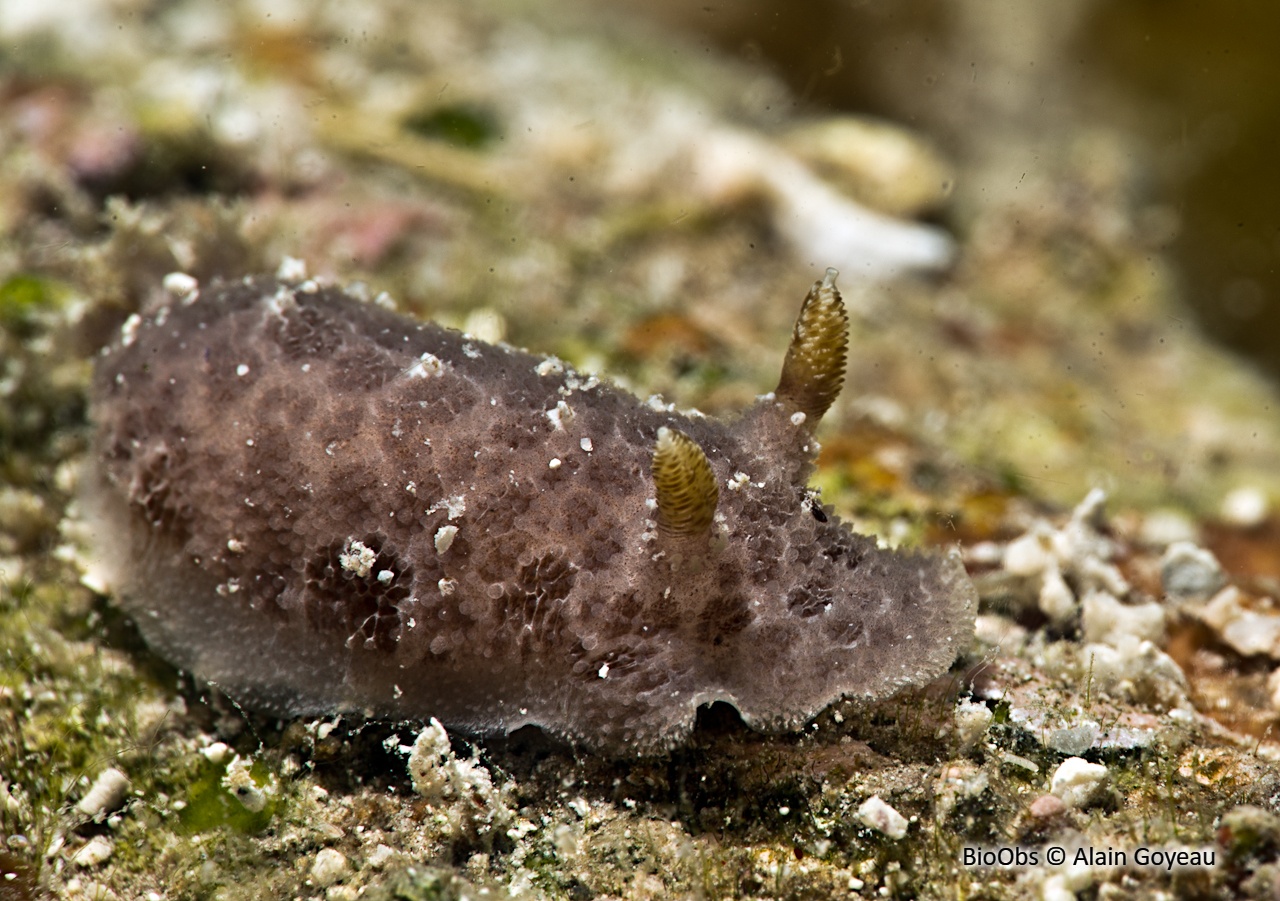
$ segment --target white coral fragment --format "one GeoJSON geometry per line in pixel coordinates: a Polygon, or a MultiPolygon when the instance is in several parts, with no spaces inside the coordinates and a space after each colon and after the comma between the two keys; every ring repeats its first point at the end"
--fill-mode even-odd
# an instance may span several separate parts
{"type": "Polygon", "coordinates": [[[347,875],[349,868],[348,862],[345,855],[335,849],[325,848],[318,852],[310,869],[311,880],[320,887],[327,887],[343,878],[347,875]]]}
{"type": "Polygon", "coordinates": [[[126,797],[130,784],[128,777],[119,769],[112,767],[101,772],[87,793],[81,799],[77,805],[77,810],[86,816],[96,818],[119,807],[126,797]]]}
{"type": "Polygon", "coordinates": [[[1158,603],[1124,604],[1106,592],[1094,591],[1085,596],[1082,606],[1082,624],[1086,641],[1103,643],[1119,648],[1128,636],[1143,641],[1160,642],[1164,636],[1165,626],[1165,608],[1158,603]]]}
{"type": "Polygon", "coordinates": [[[495,786],[492,773],[475,758],[459,758],[451,748],[447,732],[438,720],[432,718],[429,723],[417,736],[408,756],[408,767],[414,790],[441,813],[455,834],[472,833],[483,835],[512,821],[512,812],[508,804],[509,787],[505,785],[495,786]]]}
{"type": "Polygon", "coordinates": [[[985,735],[994,718],[993,712],[984,704],[971,701],[966,699],[957,704],[954,717],[955,732],[962,748],[967,749],[977,744],[985,735]]]}
{"type": "Polygon", "coordinates": [[[856,815],[859,821],[864,825],[896,840],[905,837],[908,829],[908,821],[895,809],[877,796],[871,796],[858,809],[856,815]]]}
{"type": "Polygon", "coordinates": [[[1110,562],[1116,553],[1113,542],[1101,533],[1103,504],[1107,495],[1095,488],[1086,497],[1063,526],[1056,528],[1046,521],[1038,521],[1022,536],[1006,545],[1003,557],[1004,568],[1011,573],[1029,580],[1033,583],[1039,609],[1054,622],[1064,622],[1078,610],[1078,599],[1072,585],[1083,593],[1098,589],[1120,598],[1127,595],[1130,587],[1117,567],[1110,562]]]}
{"type": "Polygon", "coordinates": [[[163,288],[167,294],[176,299],[182,299],[196,292],[199,287],[199,282],[195,277],[183,272],[172,272],[165,275],[162,281],[163,288]]]}
{"type": "Polygon", "coordinates": [[[105,836],[98,835],[92,838],[74,854],[73,861],[77,866],[86,868],[98,866],[107,861],[111,856],[114,850],[114,846],[111,840],[105,836]]]}
{"type": "Polygon", "coordinates": [[[431,378],[439,375],[446,370],[446,364],[434,355],[425,351],[414,364],[405,371],[405,375],[410,378],[421,379],[431,378]]]}
{"type": "Polygon", "coordinates": [[[573,421],[575,417],[575,413],[572,408],[564,401],[559,401],[555,408],[545,411],[545,415],[552,424],[556,431],[564,431],[573,421]]]}
{"type": "Polygon", "coordinates": [[[271,782],[264,786],[259,784],[252,774],[252,759],[236,755],[227,766],[221,785],[236,797],[247,810],[254,813],[261,812],[274,792],[274,786],[271,782]]]}
{"type": "Polygon", "coordinates": [[[458,527],[451,525],[440,526],[434,537],[434,544],[437,554],[443,555],[451,547],[458,532],[458,527]]]}
{"type": "Polygon", "coordinates": [[[142,323],[142,317],[136,313],[132,313],[121,326],[121,342],[122,346],[127,348],[133,344],[136,339],[138,330],[142,323]]]}
{"type": "Polygon", "coordinates": [[[352,539],[348,543],[344,553],[339,554],[339,564],[345,570],[361,578],[369,577],[377,557],[377,553],[359,541],[352,539]]]}
{"type": "Polygon", "coordinates": [[[1246,597],[1238,588],[1231,586],[1218,592],[1198,613],[1199,618],[1217,634],[1219,639],[1243,656],[1264,655],[1280,661],[1280,613],[1270,612],[1270,604],[1258,604],[1263,609],[1254,609],[1246,605],[1246,597]]]}
{"type": "Polygon", "coordinates": [[[1220,507],[1219,514],[1223,521],[1237,527],[1246,529],[1258,527],[1266,520],[1270,512],[1270,504],[1266,495],[1262,490],[1252,487],[1243,487],[1232,490],[1224,497],[1220,507]]]}
{"type": "Polygon", "coordinates": [[[563,361],[554,356],[550,356],[538,363],[535,369],[536,374],[543,377],[562,373],[566,371],[566,367],[563,361]]]}
{"type": "Polygon", "coordinates": [[[1202,599],[1210,596],[1225,584],[1226,578],[1216,557],[1209,551],[1189,542],[1179,541],[1169,546],[1161,559],[1160,565],[1162,585],[1166,593],[1178,600],[1202,599]]]}
{"type": "Polygon", "coordinates": [[[299,282],[307,278],[307,267],[304,260],[285,255],[276,271],[276,277],[282,281],[299,282]]]}
{"type": "Polygon", "coordinates": [[[1143,700],[1170,709],[1186,709],[1191,705],[1187,697],[1188,685],[1185,674],[1174,660],[1150,641],[1141,640],[1132,635],[1125,635],[1114,646],[1098,643],[1085,644],[1080,653],[1085,678],[1093,691],[1143,700]]]}
{"type": "Polygon", "coordinates": [[[1060,798],[1068,807],[1081,808],[1097,803],[1101,798],[1107,784],[1109,776],[1107,768],[1103,765],[1091,763],[1079,757],[1071,757],[1064,761],[1054,773],[1051,779],[1051,793],[1060,798]]]}
{"type": "Polygon", "coordinates": [[[830,261],[837,268],[855,272],[864,278],[882,279],[912,268],[938,268],[949,264],[954,248],[949,236],[934,228],[899,220],[871,210],[840,193],[794,157],[753,134],[725,127],[702,133],[693,161],[700,190],[713,199],[728,200],[750,194],[763,195],[772,205],[776,229],[805,257],[830,261]]]}

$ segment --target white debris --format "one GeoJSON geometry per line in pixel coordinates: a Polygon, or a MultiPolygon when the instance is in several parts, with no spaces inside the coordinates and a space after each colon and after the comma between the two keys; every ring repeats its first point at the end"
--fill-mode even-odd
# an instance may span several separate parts
{"type": "Polygon", "coordinates": [[[442,555],[449,550],[458,532],[458,527],[453,525],[444,525],[439,528],[435,534],[434,539],[434,545],[438,555],[442,555]]]}
{"type": "Polygon", "coordinates": [[[114,848],[112,841],[105,836],[98,835],[92,838],[74,854],[72,860],[78,866],[87,868],[97,866],[108,860],[112,855],[114,848]]]}
{"type": "Polygon", "coordinates": [[[1052,873],[1044,878],[1040,888],[1040,901],[1078,901],[1078,895],[1070,886],[1074,880],[1069,880],[1067,875],[1063,873],[1052,873]]]}
{"type": "Polygon", "coordinates": [[[1163,639],[1165,626],[1165,610],[1163,606],[1155,602],[1130,605],[1126,605],[1105,591],[1091,591],[1084,599],[1082,605],[1082,623],[1085,641],[1098,642],[1118,647],[1126,636],[1157,643],[1163,639]]]}
{"type": "Polygon", "coordinates": [[[953,245],[948,235],[934,228],[899,220],[871,210],[836,191],[799,160],[753,134],[725,127],[710,129],[703,127],[691,161],[696,177],[695,190],[716,202],[726,202],[753,194],[765,196],[773,208],[775,229],[804,257],[829,261],[837,268],[857,273],[861,277],[877,281],[914,268],[935,269],[946,265],[953,256],[953,245]]]}
{"type": "Polygon", "coordinates": [[[274,789],[273,785],[269,784],[265,788],[259,785],[251,773],[252,763],[251,759],[236,755],[228,765],[222,780],[222,786],[234,795],[247,810],[256,813],[262,811],[274,789]]]}
{"type": "Polygon", "coordinates": [[[304,260],[288,256],[284,256],[276,272],[276,277],[283,281],[296,282],[304,280],[307,274],[307,268],[304,260]]]}
{"type": "Polygon", "coordinates": [[[506,338],[507,324],[501,313],[489,308],[481,308],[472,311],[468,314],[463,324],[463,330],[465,334],[491,344],[499,344],[506,338]]]}
{"type": "Polygon", "coordinates": [[[397,852],[389,846],[380,842],[367,857],[366,861],[369,866],[374,869],[382,869],[395,857],[397,852]]]}
{"type": "Polygon", "coordinates": [[[163,290],[175,299],[185,298],[198,290],[199,284],[198,280],[189,274],[181,272],[172,272],[165,275],[162,281],[163,290]]]}
{"type": "Polygon", "coordinates": [[[438,376],[446,370],[446,364],[436,356],[428,352],[423,352],[415,363],[406,370],[404,374],[409,378],[424,379],[438,376]]]}
{"type": "Polygon", "coordinates": [[[1091,763],[1079,757],[1070,757],[1059,766],[1051,778],[1051,793],[1060,798],[1068,807],[1083,808],[1100,801],[1105,791],[1109,776],[1107,768],[1103,765],[1091,763]]]}
{"type": "Polygon", "coordinates": [[[437,502],[427,509],[425,513],[430,514],[442,510],[446,511],[447,519],[451,521],[457,519],[463,515],[467,508],[465,495],[454,495],[437,502]]]}
{"type": "Polygon", "coordinates": [[[1046,746],[1057,752],[1070,755],[1077,755],[1083,753],[1093,747],[1100,733],[1100,728],[1097,722],[1090,720],[1084,720],[1073,726],[1054,729],[1049,732],[1045,739],[1046,746]]]}
{"type": "Polygon", "coordinates": [[[1269,515],[1269,503],[1266,494],[1257,488],[1249,487],[1242,487],[1229,492],[1224,498],[1221,504],[1219,514],[1224,522],[1240,528],[1253,528],[1262,524],[1269,515]]]}
{"type": "Polygon", "coordinates": [[[1052,533],[1046,526],[1028,532],[1006,546],[1003,561],[1004,568],[1012,574],[1022,576],[1037,576],[1056,564],[1056,560],[1052,550],[1052,533]]]}
{"type": "Polygon", "coordinates": [[[541,361],[535,368],[535,372],[540,376],[548,376],[563,373],[566,369],[564,362],[557,357],[551,356],[541,361]]]}
{"type": "Polygon", "coordinates": [[[1009,752],[1000,752],[999,757],[1000,761],[1008,765],[1016,767],[1030,773],[1038,773],[1040,769],[1038,764],[1028,758],[1009,752]]]}
{"type": "Polygon", "coordinates": [[[989,786],[989,777],[983,770],[974,765],[965,762],[945,766],[939,778],[936,793],[936,806],[938,822],[945,822],[957,805],[962,801],[980,796],[989,786]]]}
{"type": "Polygon", "coordinates": [[[1188,707],[1190,703],[1187,698],[1188,685],[1185,674],[1174,660],[1153,643],[1129,635],[1120,637],[1115,646],[1097,643],[1084,644],[1080,652],[1082,675],[1090,684],[1090,690],[1170,708],[1188,707]]]}
{"type": "Polygon", "coordinates": [[[1164,591],[1177,600],[1203,599],[1208,597],[1226,584],[1226,578],[1218,561],[1211,552],[1188,542],[1177,542],[1167,548],[1160,562],[1161,578],[1164,591]]]}
{"type": "Polygon", "coordinates": [[[318,852],[310,869],[310,878],[317,886],[326,887],[346,876],[349,868],[347,859],[341,852],[330,848],[325,848],[318,852]]]}
{"type": "Polygon", "coordinates": [[[0,814],[6,814],[16,817],[24,815],[26,807],[20,788],[15,787],[18,792],[17,796],[9,791],[9,783],[0,777],[0,814]]]}
{"type": "Polygon", "coordinates": [[[982,567],[997,566],[1004,560],[1004,550],[998,542],[986,540],[988,541],[979,541],[966,545],[963,549],[965,563],[982,567]]]}
{"type": "Polygon", "coordinates": [[[369,577],[377,557],[377,553],[358,540],[350,539],[344,553],[339,554],[339,563],[341,568],[361,578],[369,577]]]}
{"type": "Polygon", "coordinates": [[[1043,573],[1041,586],[1038,599],[1038,607],[1052,622],[1062,622],[1070,618],[1076,609],[1076,598],[1056,564],[1043,573]]]}
{"type": "Polygon", "coordinates": [[[434,717],[418,735],[409,753],[408,766],[414,790],[430,804],[437,807],[457,833],[472,832],[484,834],[511,821],[512,815],[508,802],[509,786],[495,786],[490,771],[478,762],[478,757],[460,758],[453,753],[446,730],[434,717]]]}
{"type": "Polygon", "coordinates": [[[969,749],[984,737],[993,720],[994,714],[986,705],[965,699],[960,701],[956,708],[954,718],[956,734],[963,749],[969,749]]]}
{"type": "Polygon", "coordinates": [[[136,339],[137,333],[142,323],[142,317],[136,313],[132,313],[124,322],[121,327],[121,345],[126,348],[132,345],[136,339]]]}
{"type": "Polygon", "coordinates": [[[979,614],[975,619],[974,636],[980,641],[1011,655],[1016,654],[1026,643],[1028,639],[1027,629],[1008,618],[997,614],[979,614]]]}
{"type": "Polygon", "coordinates": [[[908,827],[908,820],[878,796],[872,796],[862,803],[856,813],[858,820],[864,825],[896,840],[905,837],[908,827]]]}
{"type": "Polygon", "coordinates": [[[545,411],[545,415],[557,431],[563,431],[571,424],[575,417],[575,413],[571,407],[564,401],[558,401],[555,408],[545,411]]]}
{"type": "MultiPolygon", "coordinates": [[[[272,296],[267,302],[267,308],[274,315],[282,318],[298,309],[297,297],[292,289],[284,285],[280,285],[272,296]]],[[[302,366],[304,372],[309,371],[309,363],[302,366]]]]}
{"type": "Polygon", "coordinates": [[[1139,542],[1148,547],[1157,548],[1165,548],[1179,541],[1192,542],[1198,541],[1199,533],[1194,519],[1180,510],[1168,509],[1159,509],[1148,514],[1143,518],[1137,537],[1139,542]]]}
{"type": "Polygon", "coordinates": [[[222,764],[230,758],[233,752],[231,748],[226,744],[220,741],[212,743],[202,750],[201,752],[206,759],[215,764],[222,764]]]}
{"type": "Polygon", "coordinates": [[[1064,622],[1078,610],[1077,598],[1066,577],[1082,591],[1102,590],[1120,598],[1129,592],[1129,586],[1121,573],[1110,561],[1115,553],[1114,544],[1100,532],[1105,493],[1095,488],[1084,499],[1061,528],[1055,528],[1046,521],[1038,521],[1022,536],[1006,546],[1003,560],[1004,568],[1012,574],[1032,580],[1039,609],[1054,622],[1064,622]]]}
{"type": "Polygon", "coordinates": [[[1257,611],[1244,606],[1245,596],[1236,586],[1230,586],[1218,592],[1196,615],[1214,630],[1222,641],[1240,654],[1246,656],[1261,654],[1280,660],[1280,613],[1257,611]]]}
{"type": "Polygon", "coordinates": [[[1272,708],[1280,710],[1280,667],[1270,673],[1267,683],[1267,688],[1269,695],[1270,704],[1272,708]]]}
{"type": "Polygon", "coordinates": [[[929,145],[901,126],[856,116],[822,116],[786,130],[786,146],[833,181],[878,210],[900,216],[913,216],[935,209],[950,195],[956,177],[950,165],[929,145]]]}
{"type": "Polygon", "coordinates": [[[81,799],[77,805],[78,811],[88,817],[99,817],[119,807],[126,797],[130,784],[128,777],[120,770],[113,767],[101,772],[89,790],[81,799]]]}
{"type": "Polygon", "coordinates": [[[588,437],[583,437],[579,443],[581,448],[584,452],[591,453],[593,450],[593,445],[592,440],[588,437]]]}

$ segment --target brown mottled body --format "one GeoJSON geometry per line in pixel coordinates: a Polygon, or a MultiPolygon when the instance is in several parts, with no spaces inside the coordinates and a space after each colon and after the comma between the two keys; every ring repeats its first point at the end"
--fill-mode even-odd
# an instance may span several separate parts
{"type": "Polygon", "coordinates": [[[730,424],[658,409],[558,363],[399,316],[333,288],[258,278],[202,286],[197,295],[133,321],[98,363],[92,409],[98,428],[88,503],[113,586],[149,641],[169,659],[249,703],[292,715],[354,710],[395,717],[429,718],[477,732],[507,732],[529,723],[608,752],[659,750],[688,733],[698,704],[727,700],[756,728],[794,728],[840,695],[879,696],[932,677],[949,665],[972,624],[973,590],[956,558],[878,550],[874,540],[814,517],[802,488],[812,466],[812,417],[785,396],[767,396],[730,424]],[[661,529],[651,468],[660,427],[698,443],[715,478],[708,497],[716,516],[699,517],[695,490],[689,528],[661,529]]]}

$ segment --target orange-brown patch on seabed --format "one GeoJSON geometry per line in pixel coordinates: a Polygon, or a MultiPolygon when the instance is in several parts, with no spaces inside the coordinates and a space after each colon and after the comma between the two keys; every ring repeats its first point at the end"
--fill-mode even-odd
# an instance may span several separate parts
{"type": "Polygon", "coordinates": [[[836,471],[842,481],[864,493],[893,494],[908,484],[912,464],[918,456],[909,438],[891,428],[870,420],[861,420],[855,424],[846,426],[840,433],[824,436],[817,463],[818,469],[836,471]]]}
{"type": "Polygon", "coordinates": [[[1206,547],[1213,552],[1225,570],[1236,579],[1259,580],[1264,590],[1271,592],[1280,591],[1280,519],[1273,517],[1256,526],[1245,528],[1217,522],[1206,523],[1203,533],[1206,547]]]}
{"type": "Polygon", "coordinates": [[[874,420],[864,418],[844,425],[838,434],[820,435],[821,447],[816,467],[827,477],[863,498],[889,498],[925,516],[926,539],[929,543],[944,544],[1014,538],[1009,525],[1009,505],[1018,495],[999,486],[995,481],[970,471],[960,472],[933,458],[933,451],[907,435],[874,420]]]}
{"type": "Polygon", "coordinates": [[[315,87],[322,87],[324,79],[320,76],[317,52],[320,48],[314,39],[301,30],[276,25],[262,27],[254,26],[243,28],[232,46],[240,46],[243,57],[251,66],[273,75],[283,75],[289,80],[315,87]]]}
{"type": "Polygon", "coordinates": [[[988,486],[971,491],[964,496],[955,515],[943,516],[931,521],[927,533],[929,538],[938,542],[959,541],[967,545],[975,542],[1007,539],[1013,537],[1009,522],[1009,511],[1014,495],[1009,492],[988,486]]]}
{"type": "Polygon", "coordinates": [[[1166,651],[1185,673],[1190,689],[1190,696],[1197,710],[1232,731],[1260,738],[1277,737],[1276,729],[1280,713],[1272,704],[1268,680],[1271,670],[1269,663],[1259,658],[1244,658],[1220,643],[1212,631],[1204,623],[1182,617],[1170,625],[1166,651]]]}
{"type": "Polygon", "coordinates": [[[656,357],[679,355],[702,359],[714,351],[717,343],[715,338],[690,317],[674,312],[660,312],[633,323],[624,333],[621,343],[621,350],[628,356],[637,360],[650,360],[656,357]]]}

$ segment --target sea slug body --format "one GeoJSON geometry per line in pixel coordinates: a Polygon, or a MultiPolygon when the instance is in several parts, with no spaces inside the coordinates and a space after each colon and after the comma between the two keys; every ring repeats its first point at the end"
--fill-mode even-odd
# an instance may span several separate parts
{"type": "Polygon", "coordinates": [[[109,584],[151,645],[170,660],[250,705],[292,716],[352,710],[385,717],[429,719],[478,733],[509,732],[529,723],[608,754],[660,751],[689,734],[699,704],[728,701],[752,727],[772,732],[794,728],[841,696],[879,697],[932,678],[949,666],[972,630],[975,593],[956,556],[886,551],[829,515],[805,488],[816,446],[812,434],[844,383],[848,323],[832,269],[805,298],[778,388],[727,424],[645,403],[563,364],[398,315],[329,286],[268,276],[190,286],[176,302],[133,320],[97,363],[92,410],[97,429],[85,505],[109,584]]]}

